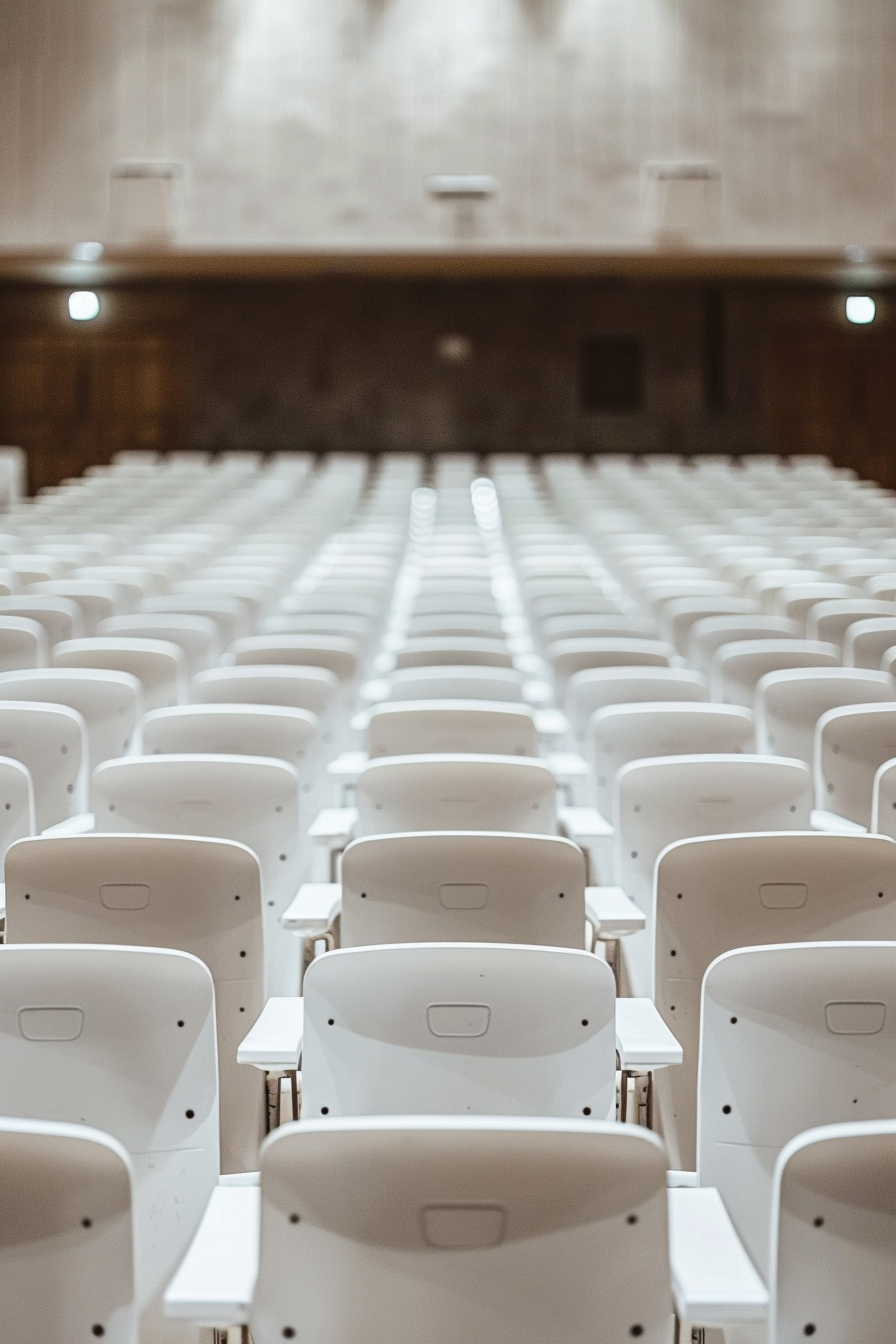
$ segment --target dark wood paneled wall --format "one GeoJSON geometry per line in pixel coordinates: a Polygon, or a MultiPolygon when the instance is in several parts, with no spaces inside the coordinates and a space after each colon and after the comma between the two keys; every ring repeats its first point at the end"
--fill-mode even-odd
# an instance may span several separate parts
{"type": "Polygon", "coordinates": [[[21,442],[30,452],[32,486],[46,485],[126,447],[527,451],[824,452],[870,476],[896,483],[896,324],[886,292],[878,294],[878,319],[871,328],[850,328],[843,314],[845,293],[828,286],[716,283],[709,277],[688,283],[626,282],[582,278],[461,280],[327,279],[274,283],[231,282],[132,284],[103,288],[101,317],[88,325],[69,321],[64,288],[19,283],[0,288],[0,442],[21,442]],[[582,387],[584,352],[636,349],[641,366],[618,410],[582,387]]]}

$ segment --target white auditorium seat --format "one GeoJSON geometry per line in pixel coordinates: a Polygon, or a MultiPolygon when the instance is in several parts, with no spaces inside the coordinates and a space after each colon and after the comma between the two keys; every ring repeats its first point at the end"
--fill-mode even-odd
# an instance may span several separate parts
{"type": "Polygon", "coordinates": [[[221,1122],[221,1164],[224,1172],[255,1170],[263,1123],[263,1088],[255,1072],[237,1065],[237,1049],[263,1009],[264,950],[261,875],[256,856],[243,845],[219,839],[162,835],[92,834],[73,837],[43,837],[13,845],[7,857],[8,903],[6,941],[11,944],[102,944],[174,948],[197,956],[210,968],[215,987],[221,1122]]]}
{"type": "Polygon", "coordinates": [[[198,674],[192,682],[193,699],[199,703],[265,704],[287,706],[307,711],[319,717],[325,715],[338,684],[336,675],[322,667],[280,665],[213,668],[198,674]]]}
{"type": "MultiPolygon", "coordinates": [[[[0,947],[0,1112],[10,1120],[76,1123],[109,1133],[131,1158],[137,1308],[141,1317],[140,1337],[162,1344],[199,1344],[199,1332],[165,1320],[161,1296],[196,1231],[206,1204],[219,1179],[218,1106],[213,980],[199,959],[176,951],[114,947],[17,945],[0,947]]],[[[118,1191],[118,1208],[126,1208],[124,1183],[118,1191]]],[[[99,1207],[96,1215],[108,1219],[112,1209],[99,1207]]],[[[116,1339],[115,1318],[109,1321],[111,1339],[116,1339]]],[[[83,1337],[97,1335],[91,1322],[83,1337]]]]}
{"type": "Polygon", "coordinates": [[[130,748],[142,708],[142,693],[140,683],[128,673],[89,668],[44,668],[32,671],[0,673],[0,704],[8,700],[67,705],[81,715],[85,723],[90,770],[107,759],[125,755],[130,748]]]}
{"type": "Polygon", "coordinates": [[[667,845],[692,836],[768,830],[792,831],[808,829],[811,809],[811,774],[801,761],[745,755],[697,755],[640,760],[623,767],[616,776],[613,801],[614,861],[613,879],[644,914],[647,926],[624,940],[625,967],[633,993],[651,997],[654,991],[653,941],[654,937],[654,872],[656,861],[667,845]]]}
{"type": "Polygon", "coordinates": [[[743,616],[721,616],[701,618],[692,628],[688,639],[687,656],[690,666],[701,671],[708,672],[715,654],[723,645],[742,640],[798,638],[802,633],[797,623],[778,616],[747,615],[743,616]]]}
{"type": "Polygon", "coordinates": [[[813,766],[816,724],[828,710],[842,706],[896,701],[896,680],[884,673],[860,669],[832,667],[786,669],[767,673],[758,681],[755,698],[758,750],[769,754],[795,757],[813,766]]]}
{"type": "Polygon", "coordinates": [[[843,657],[844,665],[853,667],[877,670],[882,667],[882,660],[889,650],[896,645],[896,616],[883,618],[873,618],[858,620],[849,626],[843,640],[843,657]]]}
{"type": "Polygon", "coordinates": [[[407,638],[395,652],[395,666],[399,669],[413,669],[425,667],[472,666],[511,668],[514,661],[503,639],[494,637],[440,636],[441,637],[407,638]]]}
{"type": "Polygon", "coordinates": [[[688,1256],[675,1248],[696,1244],[683,1234],[686,1226],[718,1252],[730,1219],[744,1249],[765,1280],[769,1275],[775,1165],[787,1142],[815,1126],[891,1118],[896,1104],[896,944],[824,942],[739,949],[724,954],[710,966],[702,983],[697,1188],[673,1190],[670,1211],[673,1234],[673,1273],[679,1317],[692,1326],[738,1324],[739,1314],[726,1318],[722,1293],[708,1316],[684,1303],[688,1256]],[[719,1192],[721,1207],[700,1198],[708,1188],[719,1192]]]}
{"type": "Polygon", "coordinates": [[[307,711],[278,705],[199,704],[152,711],[141,720],[135,744],[135,753],[145,755],[219,752],[228,755],[270,756],[285,760],[301,772],[312,752],[317,732],[317,718],[307,711]]]}
{"type": "Polygon", "coordinates": [[[88,668],[128,673],[140,682],[142,703],[145,711],[186,702],[188,695],[188,675],[186,658],[181,647],[167,640],[116,636],[95,637],[59,642],[51,651],[52,665],[58,668],[88,668]]]}
{"type": "Polygon", "coordinates": [[[893,940],[896,936],[896,845],[880,836],[823,834],[819,832],[761,833],[695,837],[671,844],[660,856],[656,869],[655,1003],[663,1019],[680,1040],[684,1050],[683,1066],[656,1078],[655,1111],[670,1150],[671,1166],[693,1168],[695,1159],[697,1061],[700,991],[704,973],[713,960],[733,948],[766,944],[834,940],[893,940]]]}
{"type": "Polygon", "coordinates": [[[696,703],[708,700],[708,684],[705,676],[686,668],[658,666],[593,668],[574,674],[567,686],[567,705],[576,740],[583,742],[587,725],[593,714],[612,705],[655,701],[696,703]]]}
{"type": "MultiPolygon", "coordinates": [[[[88,752],[85,722],[78,712],[65,705],[13,700],[0,700],[0,744],[5,755],[20,762],[30,773],[33,791],[36,830],[41,831],[76,819],[78,814],[85,814],[87,805],[88,752]]],[[[92,818],[81,817],[82,825],[92,825],[92,818]]]]}
{"type": "Polygon", "coordinates": [[[896,1121],[883,1119],[820,1126],[797,1135],[781,1151],[775,1171],[772,1198],[769,1282],[773,1306],[771,1328],[778,1340],[816,1334],[822,1339],[848,1339],[856,1344],[871,1344],[887,1335],[896,1305],[888,1267],[896,1228],[891,1176],[896,1155],[896,1121]]]}
{"type": "Polygon", "coordinates": [[[710,668],[710,683],[712,699],[726,703],[737,704],[753,708],[757,686],[761,678],[771,672],[794,668],[838,667],[840,659],[837,645],[815,641],[765,638],[756,640],[741,640],[722,645],[715,653],[710,668]]]}
{"type": "Polygon", "coordinates": [[[612,814],[614,779],[622,767],[638,759],[700,754],[722,754],[751,753],[755,751],[755,728],[752,712],[740,707],[700,703],[694,704],[657,701],[609,706],[593,713],[586,732],[586,750],[594,801],[599,811],[609,820],[612,814]]]}
{"type": "Polygon", "coordinates": [[[66,598],[26,594],[18,596],[0,598],[0,616],[17,616],[32,620],[43,626],[50,647],[59,642],[81,637],[84,629],[80,609],[75,602],[66,598]]]}
{"type": "Polygon", "coordinates": [[[879,768],[896,756],[896,701],[882,704],[851,705],[832,709],[821,716],[816,727],[814,762],[816,805],[814,824],[833,829],[866,829],[871,826],[875,776],[879,768]]]}
{"type": "Polygon", "coordinates": [[[508,668],[451,666],[399,669],[390,676],[384,699],[394,701],[464,699],[520,702],[523,698],[524,679],[520,672],[508,668]]]}
{"type": "Polygon", "coordinates": [[[349,1115],[476,1114],[616,1118],[616,1076],[615,981],[606,963],[582,950],[482,943],[403,943],[397,946],[361,947],[337,951],[313,962],[305,976],[302,1082],[302,1119],[349,1115]]]}
{"type": "Polygon", "coordinates": [[[675,656],[672,646],[662,641],[646,638],[591,638],[561,640],[547,647],[546,656],[561,684],[565,683],[576,674],[587,670],[619,666],[670,666],[675,656]]]}
{"type": "Polygon", "coordinates": [[[535,758],[463,753],[430,753],[372,759],[357,776],[357,835],[383,834],[409,830],[476,829],[544,834],[557,834],[556,779],[547,764],[535,758]]]}
{"type": "Polygon", "coordinates": [[[66,578],[29,584],[28,593],[37,596],[61,597],[73,601],[80,610],[84,633],[89,636],[98,633],[97,628],[100,622],[117,614],[125,604],[122,590],[115,584],[100,580],[66,578]]]}
{"type": "Polygon", "coordinates": [[[280,759],[207,753],[136,756],[105,762],[92,773],[91,796],[98,831],[206,836],[233,840],[250,848],[261,863],[265,925],[265,988],[267,996],[297,993],[299,969],[296,941],[281,929],[279,919],[296,894],[302,874],[302,847],[300,842],[299,779],[294,768],[280,759]]]}
{"type": "Polygon", "coordinates": [[[45,627],[36,621],[23,617],[5,615],[0,617],[0,672],[4,672],[45,667],[48,659],[48,643],[45,627]]]}
{"type": "Polygon", "coordinates": [[[488,1337],[495,1344],[534,1344],[544,1338],[544,1302],[551,1301],[551,1330],[570,1344],[592,1340],[596,1319],[608,1338],[665,1339],[671,1327],[664,1153],[660,1141],[646,1130],[583,1118],[579,1120],[465,1117],[324,1118],[282,1130],[267,1143],[261,1162],[260,1234],[245,1251],[239,1272],[209,1274],[216,1247],[227,1243],[227,1209],[213,1204],[190,1254],[165,1297],[172,1316],[208,1321],[212,1302],[225,1325],[248,1320],[257,1341],[294,1336],[316,1344],[331,1338],[336,1320],[341,1334],[394,1339],[423,1332],[431,1344],[488,1337]],[[250,1301],[239,1299],[239,1288],[254,1282],[250,1301]],[[513,1228],[526,1228],[526,1237],[513,1237],[513,1228]],[[313,1264],[313,1274],[295,1270],[313,1264]]]}
{"type": "Polygon", "coordinates": [[[188,673],[193,675],[218,661],[221,649],[218,627],[209,617],[181,614],[143,614],[114,616],[100,622],[96,632],[101,637],[125,637],[161,640],[176,644],[182,649],[186,660],[188,673]]]}
{"type": "Polygon", "coordinates": [[[244,633],[252,625],[247,605],[239,597],[222,595],[177,595],[167,594],[163,597],[148,599],[143,603],[140,614],[149,617],[175,615],[196,616],[213,621],[217,627],[221,646],[227,646],[244,633]]]}
{"type": "Polygon", "coordinates": [[[887,619],[896,620],[896,604],[853,597],[832,601],[824,601],[811,608],[806,619],[806,633],[808,638],[843,644],[850,626],[857,622],[873,619],[887,619]]]}
{"type": "Polygon", "coordinates": [[[0,1118],[0,1293],[3,1303],[4,1333],[18,1344],[67,1344],[67,1339],[105,1337],[112,1344],[138,1344],[134,1250],[134,1169],[125,1147],[100,1129],[53,1119],[0,1118]]]}
{"type": "Polygon", "coordinates": [[[350,681],[357,672],[360,649],[354,640],[333,635],[325,636],[299,635],[268,635],[253,636],[233,642],[226,655],[229,662],[236,666],[275,665],[289,665],[325,668],[341,681],[350,681]]]}

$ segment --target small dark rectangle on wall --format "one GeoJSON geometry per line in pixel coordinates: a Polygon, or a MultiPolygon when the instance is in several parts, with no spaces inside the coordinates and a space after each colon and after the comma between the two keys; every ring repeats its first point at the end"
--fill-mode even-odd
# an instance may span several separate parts
{"type": "Polygon", "coordinates": [[[582,410],[596,412],[638,412],[644,408],[644,353],[642,340],[638,337],[615,336],[611,337],[588,337],[581,339],[579,355],[579,381],[580,403],[582,410]]]}

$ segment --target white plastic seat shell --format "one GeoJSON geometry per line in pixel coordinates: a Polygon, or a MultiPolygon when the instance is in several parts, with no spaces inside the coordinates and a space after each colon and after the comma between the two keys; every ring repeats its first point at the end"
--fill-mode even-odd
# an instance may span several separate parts
{"type": "Polygon", "coordinates": [[[66,1344],[67,1339],[91,1339],[102,1335],[109,1344],[138,1344],[133,1243],[132,1164],[122,1144],[97,1128],[53,1120],[0,1118],[0,1292],[3,1302],[4,1333],[18,1344],[66,1344]]]}

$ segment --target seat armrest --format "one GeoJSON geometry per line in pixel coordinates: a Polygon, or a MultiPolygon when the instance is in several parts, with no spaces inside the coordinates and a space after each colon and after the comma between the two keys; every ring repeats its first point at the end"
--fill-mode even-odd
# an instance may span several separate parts
{"type": "Polygon", "coordinates": [[[586,917],[596,929],[598,937],[603,940],[614,940],[642,930],[646,927],[646,917],[643,911],[628,897],[623,889],[617,886],[590,886],[585,888],[585,909],[586,917]]]}
{"type": "Polygon", "coordinates": [[[301,936],[314,939],[324,937],[333,926],[341,908],[341,883],[303,883],[294,899],[279,918],[283,927],[301,936]]]}
{"type": "Polygon", "coordinates": [[[238,1047],[236,1062],[253,1066],[266,1072],[297,1071],[301,1057],[303,1037],[304,1003],[303,998],[275,997],[267,1000],[260,1015],[238,1047]]]}
{"type": "Polygon", "coordinates": [[[673,1293],[679,1320],[690,1325],[719,1327],[762,1322],[767,1319],[769,1299],[767,1289],[758,1275],[731,1222],[718,1190],[711,1188],[674,1188],[667,1191],[669,1218],[670,1252],[673,1293]]]}
{"type": "Polygon", "coordinates": [[[357,808],[325,808],[318,813],[308,830],[308,835],[317,843],[333,847],[347,845],[357,820],[357,808]]]}
{"type": "Polygon", "coordinates": [[[522,698],[527,704],[534,706],[546,706],[553,697],[553,689],[551,684],[546,680],[539,678],[524,681],[521,692],[522,698]]]}
{"type": "Polygon", "coordinates": [[[391,682],[385,678],[376,678],[363,683],[359,690],[359,698],[367,704],[372,704],[388,700],[391,688],[391,682]]]}
{"type": "Polygon", "coordinates": [[[222,1329],[247,1323],[258,1269],[261,1192],[259,1185],[222,1185],[214,1189],[201,1222],[186,1255],[163,1296],[166,1316],[222,1329]]]}
{"type": "Polygon", "coordinates": [[[342,753],[327,766],[327,773],[332,776],[348,782],[354,782],[368,760],[367,753],[362,751],[349,751],[342,753]]]}
{"type": "Polygon", "coordinates": [[[812,809],[810,816],[810,823],[813,830],[838,834],[867,834],[867,828],[829,811],[822,809],[812,809]]]}
{"type": "Polygon", "coordinates": [[[587,762],[578,753],[559,753],[548,753],[546,759],[547,763],[557,779],[562,782],[587,776],[589,769],[587,762]]]}
{"type": "Polygon", "coordinates": [[[696,1171],[671,1169],[667,1171],[667,1188],[686,1188],[691,1189],[698,1187],[698,1179],[696,1171]]]}
{"type": "Polygon", "coordinates": [[[645,998],[617,998],[616,1003],[616,1043],[622,1069],[629,1072],[646,1071],[683,1063],[683,1048],[664,1022],[652,1000],[645,998]]]}
{"type": "Polygon", "coordinates": [[[95,814],[90,812],[77,814],[43,830],[40,835],[49,836],[60,836],[85,834],[91,832],[95,829],[95,814]]]}
{"type": "Polygon", "coordinates": [[[615,830],[595,808],[585,807],[563,806],[558,809],[558,821],[563,833],[569,838],[585,848],[612,837],[615,830]]]}
{"type": "Polygon", "coordinates": [[[569,731],[569,723],[565,714],[560,709],[549,707],[533,709],[533,716],[537,734],[543,737],[562,737],[569,731]]]}

